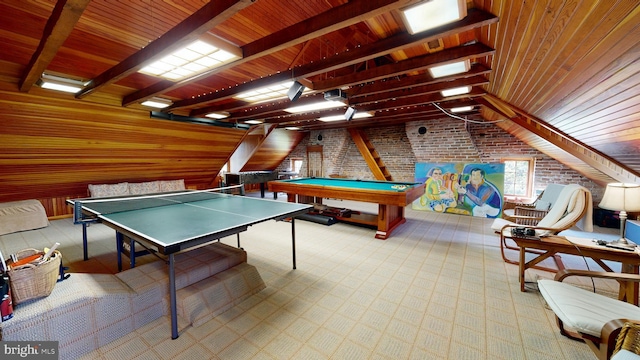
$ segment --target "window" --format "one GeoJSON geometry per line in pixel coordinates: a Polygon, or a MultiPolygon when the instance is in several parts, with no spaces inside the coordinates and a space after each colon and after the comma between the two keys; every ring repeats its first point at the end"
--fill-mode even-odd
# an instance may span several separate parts
{"type": "Polygon", "coordinates": [[[303,163],[303,159],[299,158],[292,158],[291,161],[291,168],[294,173],[299,174],[303,163]]]}
{"type": "Polygon", "coordinates": [[[518,159],[509,158],[501,160],[505,164],[504,183],[504,196],[527,197],[532,197],[534,163],[534,159],[518,159]]]}

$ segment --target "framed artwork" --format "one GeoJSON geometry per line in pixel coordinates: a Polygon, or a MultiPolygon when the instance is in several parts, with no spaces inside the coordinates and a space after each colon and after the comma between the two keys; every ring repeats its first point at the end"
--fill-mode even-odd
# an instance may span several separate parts
{"type": "Polygon", "coordinates": [[[413,209],[482,217],[495,218],[502,214],[504,178],[504,164],[500,163],[415,163],[415,181],[425,183],[425,194],[411,204],[413,209]]]}

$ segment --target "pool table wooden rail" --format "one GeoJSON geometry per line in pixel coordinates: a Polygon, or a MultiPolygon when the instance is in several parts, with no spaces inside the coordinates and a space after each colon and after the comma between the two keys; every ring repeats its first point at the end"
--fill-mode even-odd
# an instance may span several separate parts
{"type": "Polygon", "coordinates": [[[420,184],[412,186],[403,191],[371,189],[356,187],[347,187],[313,184],[304,184],[295,182],[279,181],[272,181],[268,183],[269,191],[286,193],[289,202],[312,203],[322,204],[322,198],[328,198],[373,203],[378,203],[378,214],[374,216],[362,216],[354,217],[353,222],[372,226],[378,228],[375,237],[379,239],[387,239],[395,228],[407,221],[404,216],[404,208],[424,194],[426,185],[420,184]]]}

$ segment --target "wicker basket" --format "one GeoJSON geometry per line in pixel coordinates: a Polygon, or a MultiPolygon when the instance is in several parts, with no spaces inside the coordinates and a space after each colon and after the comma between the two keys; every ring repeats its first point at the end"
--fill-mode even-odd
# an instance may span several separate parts
{"type": "MultiPolygon", "coordinates": [[[[8,271],[12,295],[13,305],[18,304],[28,300],[44,297],[50,295],[58,279],[62,256],[60,252],[56,250],[52,256],[44,263],[39,265],[27,264],[12,268],[8,271]]],[[[36,254],[44,254],[36,249],[25,249],[16,253],[18,260],[36,254]]],[[[7,265],[11,265],[10,261],[7,265]]]]}

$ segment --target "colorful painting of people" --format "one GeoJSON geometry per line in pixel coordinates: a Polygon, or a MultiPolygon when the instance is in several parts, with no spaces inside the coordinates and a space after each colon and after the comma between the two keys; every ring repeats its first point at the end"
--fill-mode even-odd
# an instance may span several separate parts
{"type": "Polygon", "coordinates": [[[442,212],[451,207],[455,208],[457,205],[458,190],[457,185],[452,187],[453,183],[449,180],[446,184],[443,178],[442,169],[438,167],[433,167],[429,172],[429,176],[425,183],[425,194],[420,199],[421,206],[426,206],[433,211],[442,212]]]}
{"type": "Polygon", "coordinates": [[[416,168],[416,175],[415,182],[425,182],[425,194],[412,204],[412,208],[419,210],[425,210],[493,218],[497,217],[501,214],[502,200],[502,191],[504,180],[504,165],[499,163],[483,164],[448,163],[417,163],[416,168]]]}

